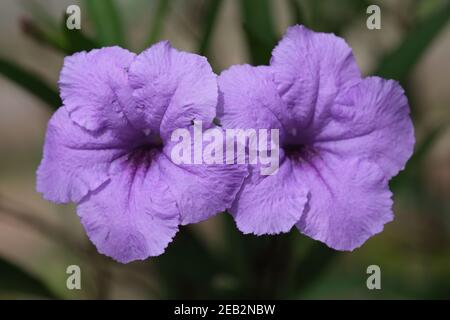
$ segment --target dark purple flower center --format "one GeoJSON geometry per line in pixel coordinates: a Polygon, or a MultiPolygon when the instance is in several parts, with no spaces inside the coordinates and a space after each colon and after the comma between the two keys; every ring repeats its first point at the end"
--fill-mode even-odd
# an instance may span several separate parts
{"type": "Polygon", "coordinates": [[[150,137],[145,137],[136,147],[132,148],[128,154],[128,161],[135,165],[148,164],[151,162],[153,157],[157,154],[161,152],[163,148],[163,143],[162,139],[158,136],[154,136],[150,137]]]}
{"type": "Polygon", "coordinates": [[[307,160],[314,156],[316,153],[312,146],[311,146],[307,144],[284,144],[282,147],[286,156],[287,157],[292,160],[296,160],[299,161],[303,160],[307,160]]]}

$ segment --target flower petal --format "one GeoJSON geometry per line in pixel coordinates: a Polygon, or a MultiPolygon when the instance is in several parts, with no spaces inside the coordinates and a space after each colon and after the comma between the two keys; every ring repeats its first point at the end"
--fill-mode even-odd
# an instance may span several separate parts
{"type": "Polygon", "coordinates": [[[235,164],[226,164],[225,159],[226,153],[224,148],[223,157],[223,162],[219,164],[196,164],[193,162],[189,164],[182,163],[176,164],[170,159],[171,151],[175,144],[169,143],[165,146],[164,153],[166,157],[165,161],[162,158],[160,164],[163,169],[163,174],[169,184],[169,188],[177,201],[181,216],[181,225],[200,222],[218,213],[230,208],[245,178],[248,174],[247,165],[235,164]]]}
{"type": "MultiPolygon", "coordinates": [[[[272,175],[264,175],[260,173],[261,163],[250,165],[250,175],[245,181],[230,211],[234,217],[238,227],[243,233],[266,234],[273,234],[289,231],[300,218],[307,199],[307,190],[298,184],[293,175],[291,162],[282,155],[279,160],[281,164],[277,172],[272,175]]],[[[281,99],[277,91],[268,67],[254,67],[246,65],[232,67],[219,76],[219,87],[221,95],[218,114],[224,129],[280,129],[280,140],[283,140],[286,133],[291,127],[291,120],[285,104],[281,99]]],[[[261,145],[258,152],[262,151],[261,145]]]]}
{"type": "Polygon", "coordinates": [[[328,117],[328,111],[339,91],[348,87],[360,80],[360,72],[353,56],[351,49],[343,39],[331,34],[313,32],[305,27],[298,25],[289,28],[286,34],[272,52],[271,67],[278,90],[282,98],[286,103],[289,110],[298,123],[298,129],[321,127],[328,117]]]}
{"type": "Polygon", "coordinates": [[[365,159],[349,158],[343,158],[325,151],[319,151],[317,155],[302,160],[297,164],[295,173],[300,181],[309,187],[310,193],[308,204],[297,226],[300,231],[312,238],[326,243],[329,247],[339,250],[352,250],[360,246],[370,237],[382,231],[383,225],[393,219],[391,193],[388,187],[388,183],[383,171],[379,166],[365,159]]]}
{"type": "Polygon", "coordinates": [[[113,132],[109,130],[94,134],[79,126],[70,119],[68,110],[64,107],[60,107],[49,121],[44,147],[43,158],[37,172],[37,190],[42,193],[46,199],[60,203],[65,203],[71,201],[78,202],[91,191],[94,191],[109,180],[108,170],[111,162],[125,153],[133,139],[124,131],[113,132]]]}
{"type": "Polygon", "coordinates": [[[155,133],[159,133],[163,140],[169,136],[173,130],[191,125],[194,119],[200,120],[206,123],[211,123],[216,114],[216,110],[218,93],[216,77],[206,59],[201,56],[176,50],[166,40],[154,45],[139,55],[130,68],[130,83],[133,90],[133,96],[136,104],[131,106],[127,111],[128,118],[139,127],[143,129],[148,129],[155,133]]]}
{"type": "Polygon", "coordinates": [[[286,109],[286,106],[279,95],[268,67],[253,67],[249,65],[236,65],[221,73],[218,79],[220,95],[218,110],[218,116],[224,128],[249,129],[280,129],[280,136],[283,136],[286,128],[289,124],[289,114],[286,109]]]}
{"type": "Polygon", "coordinates": [[[95,131],[103,128],[109,124],[121,123],[125,121],[123,113],[124,106],[121,102],[122,98],[122,90],[128,86],[128,69],[135,56],[135,54],[119,47],[105,47],[107,48],[96,49],[89,52],[80,52],[65,58],[59,81],[59,85],[63,102],[69,112],[71,119],[79,125],[89,130],[95,131]]]}
{"type": "Polygon", "coordinates": [[[246,179],[241,190],[229,212],[234,216],[238,229],[244,233],[252,233],[257,235],[270,234],[277,234],[283,232],[288,232],[299,220],[303,212],[304,207],[307,201],[307,189],[298,181],[293,173],[294,168],[292,163],[289,159],[285,159],[281,164],[277,173],[273,175],[261,176],[258,170],[253,166],[251,171],[251,175],[246,179]]]}
{"type": "Polygon", "coordinates": [[[315,139],[315,145],[343,156],[366,157],[375,162],[384,170],[389,179],[404,168],[405,164],[412,154],[415,141],[413,125],[409,113],[409,108],[407,100],[401,87],[397,82],[376,77],[369,77],[343,94],[337,99],[337,103],[333,106],[332,117],[315,139]]]}
{"type": "Polygon", "coordinates": [[[158,157],[165,157],[160,153],[152,158],[150,163],[146,161],[138,162],[131,161],[123,163],[122,170],[111,178],[111,182],[90,195],[79,204],[78,211],[82,223],[90,239],[96,246],[99,252],[109,256],[120,262],[125,263],[135,260],[143,260],[150,256],[156,256],[162,254],[178,230],[179,220],[179,212],[175,201],[162,174],[161,168],[158,163],[158,157]]]}

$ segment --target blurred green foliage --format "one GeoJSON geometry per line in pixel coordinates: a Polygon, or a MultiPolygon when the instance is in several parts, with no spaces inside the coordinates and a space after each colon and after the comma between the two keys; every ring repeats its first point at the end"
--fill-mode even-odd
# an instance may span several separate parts
{"type": "Polygon", "coordinates": [[[278,41],[278,37],[275,32],[270,0],[240,0],[243,30],[247,40],[247,44],[251,57],[253,65],[264,65],[268,64],[272,50],[278,41]]]}
{"type": "Polygon", "coordinates": [[[125,46],[125,41],[123,32],[123,28],[119,11],[114,1],[115,0],[100,0],[90,1],[84,1],[90,20],[95,24],[96,38],[100,45],[105,46],[117,45],[121,46],[125,46]]]}
{"type": "Polygon", "coordinates": [[[418,21],[413,28],[404,39],[398,48],[381,59],[380,63],[375,72],[378,75],[382,77],[403,81],[413,69],[425,51],[446,24],[450,16],[450,5],[443,6],[431,14],[422,21],[418,21]]]}
{"type": "MultiPolygon", "coordinates": [[[[325,291],[332,292],[336,286],[344,287],[352,284],[333,277],[333,273],[327,273],[331,264],[340,265],[335,259],[346,254],[333,251],[322,244],[302,237],[295,230],[288,234],[270,237],[257,237],[239,234],[230,216],[222,214],[221,227],[224,245],[212,249],[205,244],[192,227],[183,227],[165,254],[148,262],[148,272],[157,272],[162,296],[173,298],[278,298],[317,297],[325,291]]],[[[128,47],[127,35],[118,6],[114,0],[84,1],[89,21],[93,24],[95,32],[94,38],[78,30],[68,30],[65,26],[66,15],[61,14],[62,20],[58,21],[45,14],[45,9],[29,6],[33,14],[33,19],[22,21],[22,28],[25,34],[35,41],[53,48],[64,55],[101,46],[116,45],[128,47]]],[[[446,24],[450,16],[450,6],[448,1],[427,1],[426,16],[416,20],[411,28],[407,29],[400,45],[381,59],[375,71],[377,75],[406,82],[414,67],[446,24]]],[[[287,0],[292,23],[301,23],[315,30],[340,34],[357,18],[364,18],[368,1],[341,1],[287,0]]],[[[273,9],[274,2],[267,0],[240,0],[239,5],[242,30],[252,64],[268,64],[273,49],[280,37],[275,27],[277,23],[273,9]]],[[[54,110],[61,104],[55,85],[50,86],[37,75],[5,58],[0,58],[0,74],[42,100],[54,110]]],[[[12,291],[45,297],[54,297],[46,285],[15,265],[0,258],[0,294],[12,291]]],[[[430,130],[424,139],[418,142],[415,155],[403,172],[390,183],[395,193],[409,189],[416,195],[422,191],[411,186],[421,186],[420,177],[424,159],[446,124],[430,130]]],[[[204,6],[197,52],[213,60],[209,49],[218,17],[224,4],[222,0],[203,1],[204,6]]],[[[145,43],[146,48],[161,38],[165,22],[176,3],[168,0],[154,0],[149,33],[145,43]]],[[[435,289],[446,295],[450,288],[448,282],[435,289]]],[[[415,9],[423,4],[414,0],[415,9]]],[[[356,259],[368,260],[356,254],[356,259]]],[[[391,279],[392,286],[396,287],[395,280],[391,279]]],[[[419,297],[421,293],[414,293],[413,297],[419,297]]],[[[405,291],[399,287],[398,292],[405,291]]]]}
{"type": "Polygon", "coordinates": [[[151,28],[150,35],[148,41],[144,44],[146,45],[144,49],[151,45],[159,40],[160,35],[162,31],[163,25],[169,11],[171,0],[156,0],[156,10],[154,11],[152,27],[151,28]]]}
{"type": "Polygon", "coordinates": [[[5,293],[12,294],[20,294],[29,297],[57,298],[48,287],[46,284],[18,266],[0,257],[0,296],[5,293]]]}

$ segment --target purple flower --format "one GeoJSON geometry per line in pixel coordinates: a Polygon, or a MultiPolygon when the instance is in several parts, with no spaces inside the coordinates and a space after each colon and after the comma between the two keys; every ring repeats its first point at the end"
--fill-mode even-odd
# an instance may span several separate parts
{"type": "Polygon", "coordinates": [[[123,263],[161,254],[176,233],[179,225],[198,222],[230,206],[247,173],[247,169],[241,166],[176,165],[170,159],[170,150],[173,144],[170,140],[170,134],[174,129],[192,127],[193,118],[210,124],[215,116],[218,97],[216,76],[204,57],[175,50],[166,42],[160,42],[138,55],[118,47],[112,47],[78,53],[65,59],[59,82],[64,105],[54,114],[49,123],[45,142],[43,159],[37,173],[37,188],[46,199],[59,203],[76,202],[78,214],[90,239],[96,246],[98,251],[123,263]]]}
{"type": "Polygon", "coordinates": [[[251,171],[230,211],[235,219],[238,227],[243,233],[274,234],[288,231],[295,225],[301,232],[338,250],[352,250],[360,246],[371,236],[382,231],[383,225],[393,219],[391,194],[387,182],[403,168],[413,152],[414,134],[407,101],[403,91],[397,82],[374,77],[362,78],[351,50],[344,40],[331,34],[316,33],[302,26],[290,27],[273,52],[270,66],[256,67],[246,65],[233,67],[219,75],[219,88],[222,93],[221,106],[221,122],[225,128],[274,128],[280,130],[280,167],[276,174],[268,176],[261,175],[257,166],[252,166],[251,171]]]}

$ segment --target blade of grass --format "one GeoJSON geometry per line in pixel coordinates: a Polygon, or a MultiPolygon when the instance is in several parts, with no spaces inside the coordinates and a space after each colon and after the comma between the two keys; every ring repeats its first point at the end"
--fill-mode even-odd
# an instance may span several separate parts
{"type": "Polygon", "coordinates": [[[41,45],[44,45],[59,51],[65,52],[65,48],[67,44],[62,34],[58,33],[53,30],[52,31],[48,31],[44,28],[39,25],[33,20],[26,18],[20,19],[20,28],[23,33],[37,43],[41,45]]]}
{"type": "Polygon", "coordinates": [[[25,1],[21,1],[21,5],[23,6],[24,12],[31,13],[32,20],[39,21],[40,25],[47,31],[52,30],[57,30],[59,24],[48,11],[42,3],[39,3],[35,0],[27,0],[25,1]]]}
{"type": "Polygon", "coordinates": [[[338,256],[339,252],[329,248],[324,244],[318,241],[314,241],[310,247],[297,264],[298,266],[292,277],[292,295],[298,295],[311,287],[317,279],[319,279],[329,266],[332,261],[338,256]]]}
{"type": "Polygon", "coordinates": [[[394,79],[401,81],[405,80],[413,68],[423,55],[428,47],[447,23],[450,17],[450,5],[448,1],[444,6],[417,24],[415,28],[409,32],[397,49],[385,56],[380,62],[376,69],[375,74],[385,78],[394,79]]]}
{"type": "Polygon", "coordinates": [[[43,101],[56,110],[61,104],[60,98],[57,92],[52,88],[46,84],[44,80],[37,75],[31,72],[12,62],[0,57],[0,74],[1,74],[24,89],[31,93],[43,101]]]}
{"type": "Polygon", "coordinates": [[[160,276],[165,296],[178,299],[182,298],[186,299],[207,298],[214,297],[214,292],[212,287],[213,281],[216,275],[220,275],[224,266],[192,229],[192,227],[182,227],[173,242],[163,255],[156,257],[152,260],[153,265],[160,276]]]}
{"type": "Polygon", "coordinates": [[[88,51],[93,49],[99,47],[95,40],[91,39],[82,33],[82,31],[77,29],[69,30],[66,26],[66,22],[67,16],[65,13],[63,18],[61,27],[63,36],[66,44],[63,51],[67,54],[72,54],[76,52],[83,51],[88,51]]]}
{"type": "Polygon", "coordinates": [[[408,164],[415,165],[413,166],[420,164],[425,158],[428,153],[431,149],[434,144],[443,132],[447,125],[442,124],[437,126],[429,131],[423,140],[420,144],[416,146],[415,151],[408,164]]]}
{"type": "Polygon", "coordinates": [[[210,0],[205,17],[203,29],[203,34],[202,34],[198,51],[202,55],[207,55],[207,51],[209,46],[215,23],[218,15],[220,11],[221,6],[223,2],[222,0],[210,0]]]}
{"type": "Polygon", "coordinates": [[[124,46],[123,26],[114,0],[86,0],[85,3],[89,16],[93,23],[94,23],[97,35],[97,40],[100,44],[105,46],[112,45],[119,45],[124,46]]]}
{"type": "Polygon", "coordinates": [[[292,16],[293,20],[295,24],[300,24],[305,25],[306,23],[305,14],[298,0],[289,0],[288,3],[292,16]]]}
{"type": "Polygon", "coordinates": [[[229,274],[233,276],[237,280],[233,291],[230,292],[230,298],[235,297],[237,293],[241,299],[270,299],[284,297],[285,289],[291,282],[293,254],[292,246],[299,236],[296,230],[287,234],[258,236],[246,234],[242,234],[237,228],[233,217],[228,213],[223,215],[222,236],[226,241],[219,250],[219,256],[223,258],[222,264],[229,274]]]}
{"type": "Polygon", "coordinates": [[[81,30],[76,29],[72,30],[67,29],[65,22],[67,15],[65,14],[62,22],[62,26],[58,32],[53,31],[48,32],[33,20],[25,19],[21,20],[21,28],[25,35],[26,35],[39,44],[48,46],[56,50],[69,55],[79,51],[88,50],[98,47],[98,44],[93,40],[84,35],[81,30]]]}
{"type": "Polygon", "coordinates": [[[271,56],[271,52],[277,42],[277,38],[271,13],[271,2],[268,0],[240,0],[241,8],[241,13],[244,31],[252,60],[252,63],[256,65],[261,65],[268,64],[271,56]]]}
{"type": "Polygon", "coordinates": [[[442,124],[434,128],[427,133],[425,137],[420,144],[416,145],[415,151],[413,155],[407,164],[405,170],[401,172],[398,176],[394,177],[390,182],[390,186],[394,193],[400,190],[408,187],[421,186],[421,184],[417,183],[420,177],[421,167],[427,155],[446,127],[444,124],[442,124]]]}
{"type": "Polygon", "coordinates": [[[20,267],[0,257],[0,294],[12,295],[17,294],[24,294],[29,297],[34,296],[46,298],[56,298],[49,288],[40,280],[27,272],[20,267]]]}
{"type": "Polygon", "coordinates": [[[163,29],[164,22],[170,10],[170,0],[158,0],[156,4],[156,9],[155,9],[152,21],[151,30],[149,37],[145,44],[145,49],[159,40],[163,29]]]}

